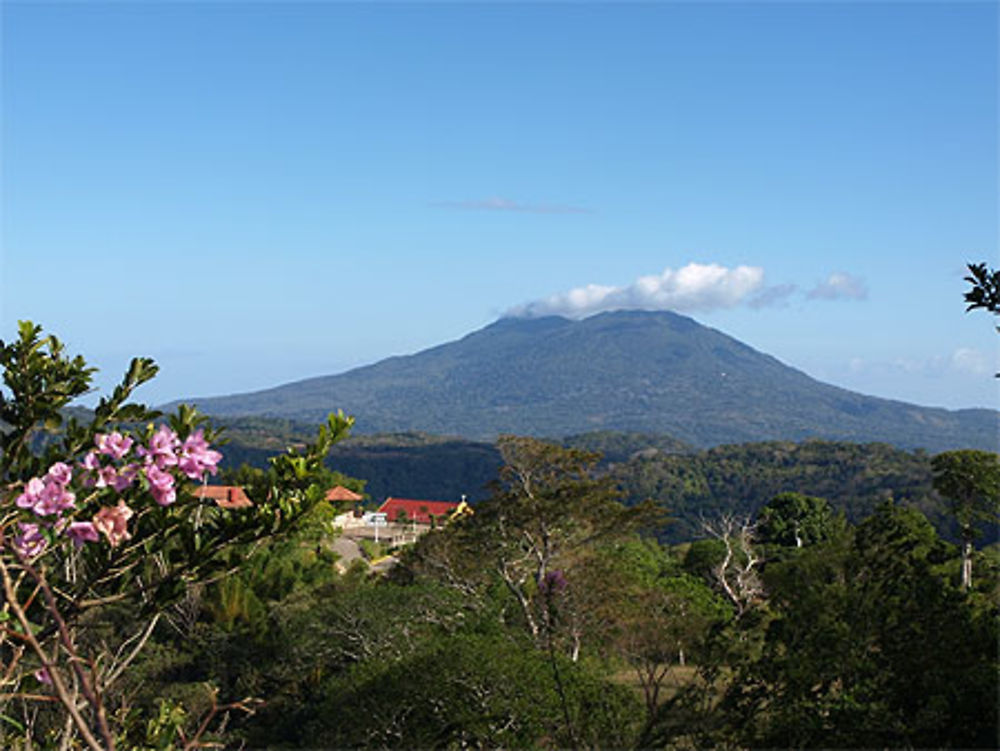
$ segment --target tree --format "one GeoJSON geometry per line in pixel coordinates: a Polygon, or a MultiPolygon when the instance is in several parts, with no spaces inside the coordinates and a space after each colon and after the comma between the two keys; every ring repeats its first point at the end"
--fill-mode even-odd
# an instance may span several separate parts
{"type": "MultiPolygon", "coordinates": [[[[1000,270],[989,270],[984,262],[980,264],[968,264],[970,275],[964,279],[973,286],[965,293],[964,298],[968,304],[966,312],[976,309],[983,309],[995,315],[1000,315],[1000,270]]],[[[1000,333],[1000,325],[996,330],[1000,333]]],[[[1000,377],[1000,373],[996,373],[996,377],[1000,377]]]]}
{"type": "Polygon", "coordinates": [[[970,275],[964,279],[972,285],[970,290],[965,293],[965,300],[968,304],[967,311],[980,308],[1000,316],[1000,270],[989,270],[984,262],[980,264],[968,264],[970,275]]]}
{"type": "Polygon", "coordinates": [[[313,748],[586,748],[629,747],[641,714],[635,695],[625,687],[609,683],[587,666],[573,665],[563,656],[557,657],[564,680],[562,697],[553,692],[547,656],[508,634],[466,632],[440,635],[421,641],[412,652],[400,658],[379,655],[322,684],[320,704],[302,720],[302,745],[313,748]],[[563,718],[564,705],[573,723],[570,727],[563,718]]]}
{"type": "Polygon", "coordinates": [[[972,555],[974,539],[977,535],[976,524],[980,522],[996,522],[1000,513],[1000,454],[976,450],[958,450],[939,454],[932,458],[934,488],[948,501],[949,509],[960,527],[962,551],[961,585],[964,590],[968,590],[972,583],[972,555]]]}
{"type": "Polygon", "coordinates": [[[596,474],[598,455],[530,438],[505,436],[497,442],[505,462],[490,498],[476,506],[475,512],[423,537],[404,563],[413,577],[428,574],[471,595],[481,605],[499,603],[498,621],[522,628],[549,669],[569,746],[578,747],[586,742],[586,713],[577,713],[572,695],[573,676],[586,667],[580,657],[595,622],[594,599],[601,595],[588,574],[588,564],[598,544],[632,536],[637,527],[659,518],[660,512],[645,505],[628,509],[617,501],[618,492],[611,477],[596,474]]]}
{"type": "Polygon", "coordinates": [[[725,730],[708,745],[779,748],[995,748],[996,739],[997,622],[993,608],[979,608],[950,582],[947,573],[952,546],[940,540],[926,518],[914,509],[886,503],[854,530],[848,529],[824,542],[803,548],[799,554],[767,566],[763,574],[768,588],[770,617],[761,650],[742,663],[727,665],[733,675],[714,714],[715,727],[725,730]]]}
{"type": "MultiPolygon", "coordinates": [[[[158,372],[152,359],[134,358],[120,385],[99,402],[90,418],[65,417],[68,404],[89,390],[93,371],[80,356],[68,357],[60,341],[29,322],[21,322],[17,340],[0,344],[4,388],[0,389],[0,576],[4,593],[0,617],[0,654],[4,667],[0,682],[0,744],[9,725],[29,741],[59,740],[64,748],[78,745],[111,751],[123,731],[125,708],[109,706],[116,685],[144,648],[165,610],[196,585],[223,578],[240,564],[241,557],[230,554],[262,539],[288,532],[322,499],[323,490],[311,481],[332,444],[346,434],[352,420],[332,414],[313,445],[273,459],[267,489],[249,510],[224,510],[193,492],[215,469],[222,455],[209,446],[217,435],[193,409],[183,406],[165,422],[159,414],[128,400],[134,390],[158,372]],[[20,721],[9,713],[21,710],[20,721]]],[[[185,742],[197,744],[208,726],[201,723],[198,734],[185,742]]],[[[213,698],[209,721],[220,711],[213,698]]]]}
{"type": "Polygon", "coordinates": [[[799,548],[819,542],[829,538],[839,525],[838,520],[825,499],[794,492],[785,492],[776,496],[764,506],[759,515],[758,524],[759,537],[762,543],[799,548]]]}
{"type": "Polygon", "coordinates": [[[756,524],[746,517],[725,514],[713,520],[703,520],[703,530],[721,543],[724,551],[721,559],[712,569],[715,584],[733,605],[738,619],[764,597],[764,588],[759,573],[760,555],[755,548],[756,536],[756,524]]]}
{"type": "MultiPolygon", "coordinates": [[[[618,492],[609,477],[595,477],[599,455],[525,437],[505,436],[497,442],[505,462],[491,498],[477,506],[476,512],[459,525],[469,549],[479,551],[480,561],[489,561],[493,571],[516,601],[529,634],[540,647],[551,647],[554,625],[551,605],[556,594],[562,595],[574,586],[572,570],[594,543],[630,533],[651,514],[648,507],[625,508],[617,500],[618,492]]],[[[570,650],[574,658],[579,654],[582,635],[573,627],[570,650]]]]}
{"type": "Polygon", "coordinates": [[[647,722],[652,722],[657,714],[663,688],[674,667],[685,665],[688,656],[696,654],[712,627],[729,619],[732,610],[703,581],[689,574],[679,573],[647,584],[637,581],[619,581],[614,590],[601,592],[607,600],[607,607],[615,610],[609,617],[608,639],[605,649],[622,660],[632,669],[642,690],[647,712],[647,722]]]}

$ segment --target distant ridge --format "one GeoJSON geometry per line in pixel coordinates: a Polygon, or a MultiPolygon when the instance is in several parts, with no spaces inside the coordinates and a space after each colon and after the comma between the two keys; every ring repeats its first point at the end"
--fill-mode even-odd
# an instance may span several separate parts
{"type": "Polygon", "coordinates": [[[458,340],[407,356],[394,357],[337,375],[313,378],[253,393],[191,400],[207,413],[219,416],[260,415],[315,423],[337,407],[356,417],[358,433],[417,431],[489,440],[503,432],[552,437],[601,430],[665,433],[699,447],[751,441],[820,439],[885,442],[904,448],[935,451],[963,447],[997,450],[999,412],[986,409],[944,410],[863,395],[823,383],[691,318],[668,312],[617,311],[575,321],[555,316],[529,319],[503,318],[458,340]]]}

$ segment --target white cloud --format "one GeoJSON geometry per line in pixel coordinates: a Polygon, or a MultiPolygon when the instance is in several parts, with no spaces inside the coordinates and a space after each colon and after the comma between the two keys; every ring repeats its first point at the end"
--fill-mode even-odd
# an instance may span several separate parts
{"type": "Polygon", "coordinates": [[[864,279],[845,272],[836,272],[829,275],[827,279],[819,284],[806,295],[810,299],[832,300],[845,299],[863,300],[867,298],[868,292],[864,279]]]}
{"type": "Polygon", "coordinates": [[[550,214],[588,214],[595,213],[594,210],[588,208],[561,204],[537,203],[526,203],[499,197],[492,197],[484,199],[455,201],[440,201],[432,205],[443,208],[466,210],[497,211],[550,214]]]}
{"type": "MultiPolygon", "coordinates": [[[[768,294],[764,287],[764,272],[760,267],[740,266],[731,269],[717,264],[690,263],[677,270],[667,268],[660,274],[640,277],[630,285],[621,287],[591,284],[512,308],[506,315],[522,317],[534,317],[553,315],[580,318],[606,311],[626,309],[692,311],[701,311],[732,307],[748,301],[751,295],[759,292],[758,301],[768,294]]],[[[782,299],[792,292],[780,290],[775,299],[782,299]]]]}
{"type": "Polygon", "coordinates": [[[860,357],[851,358],[846,366],[851,374],[903,375],[936,378],[960,376],[984,377],[992,373],[996,367],[1000,367],[1000,363],[991,364],[989,356],[980,350],[967,347],[959,347],[949,355],[936,355],[921,359],[897,357],[891,360],[867,360],[860,357]]]}
{"type": "Polygon", "coordinates": [[[955,350],[952,354],[950,360],[950,367],[957,372],[980,376],[990,373],[992,369],[989,363],[988,358],[984,353],[977,349],[961,347],[955,350]]]}
{"type": "Polygon", "coordinates": [[[778,284],[780,285],[769,286],[763,289],[748,301],[748,305],[752,308],[756,309],[773,306],[786,306],[791,295],[797,291],[797,285],[793,284],[778,284]]]}

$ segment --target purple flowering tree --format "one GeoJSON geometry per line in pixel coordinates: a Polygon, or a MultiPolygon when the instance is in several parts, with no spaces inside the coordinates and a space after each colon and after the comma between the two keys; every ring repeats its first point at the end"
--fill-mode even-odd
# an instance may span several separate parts
{"type": "MultiPolygon", "coordinates": [[[[227,550],[289,531],[323,495],[311,484],[329,448],[349,431],[351,419],[332,415],[313,445],[273,459],[270,491],[250,509],[222,509],[193,492],[215,472],[223,454],[211,447],[217,436],[194,409],[184,406],[164,422],[159,414],[129,400],[133,390],[156,375],[157,367],[150,359],[134,358],[120,385],[99,402],[90,419],[65,418],[70,401],[89,391],[93,371],[81,357],[68,357],[56,337],[43,337],[39,326],[22,321],[17,341],[0,344],[3,385],[0,389],[0,679],[0,726],[17,728],[24,737],[56,737],[64,748],[114,749],[123,712],[107,704],[110,690],[143,648],[165,609],[184,595],[191,584],[210,582],[232,571],[227,550]],[[135,615],[130,632],[109,635],[104,612],[125,607],[135,615]],[[61,706],[61,722],[53,728],[34,728],[35,706],[61,706]]],[[[182,739],[184,748],[199,747],[198,737],[182,739]]]]}
{"type": "Polygon", "coordinates": [[[557,641],[573,662],[579,658],[584,636],[584,614],[578,605],[586,596],[579,572],[595,543],[633,534],[636,528],[659,517],[660,511],[647,504],[626,509],[618,500],[619,493],[611,477],[597,472],[598,455],[526,437],[504,436],[497,442],[505,462],[491,498],[477,505],[476,513],[455,527],[454,537],[469,550],[476,550],[476,559],[470,563],[476,571],[486,570],[499,579],[516,602],[525,627],[539,648],[550,649],[557,641]]]}

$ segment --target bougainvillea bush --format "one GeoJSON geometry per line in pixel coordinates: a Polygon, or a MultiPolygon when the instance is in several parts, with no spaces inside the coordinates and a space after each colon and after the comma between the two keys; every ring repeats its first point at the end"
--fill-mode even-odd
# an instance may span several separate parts
{"type": "MultiPolygon", "coordinates": [[[[273,458],[266,491],[247,509],[223,509],[195,492],[216,470],[222,455],[214,446],[219,436],[193,408],[182,406],[176,414],[164,416],[130,400],[133,390],[156,375],[157,367],[149,358],[134,359],[120,384],[90,412],[68,408],[73,399],[89,392],[93,371],[80,356],[68,357],[60,341],[29,322],[21,322],[17,340],[0,344],[3,386],[0,397],[0,746],[114,749],[130,718],[129,707],[116,697],[113,688],[142,649],[163,613],[192,587],[228,575],[257,541],[289,532],[322,499],[322,489],[314,482],[329,448],[349,431],[351,419],[332,414],[313,445],[273,458]]],[[[150,724],[155,746],[192,748],[201,745],[201,737],[169,737],[170,721],[150,724]]]]}

